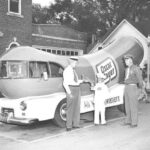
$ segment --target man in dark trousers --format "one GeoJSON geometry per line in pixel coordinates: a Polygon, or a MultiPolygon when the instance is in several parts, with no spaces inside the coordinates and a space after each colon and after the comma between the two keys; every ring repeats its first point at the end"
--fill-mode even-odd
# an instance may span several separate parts
{"type": "Polygon", "coordinates": [[[75,67],[76,67],[76,62],[77,64],[78,58],[76,57],[71,57],[69,61],[69,64],[65,69],[63,73],[63,77],[64,79],[63,84],[66,91],[67,99],[67,112],[66,130],[69,131],[73,128],[79,128],[80,126],[80,83],[84,82],[82,81],[84,80],[79,80],[78,75],[77,75],[75,67]]]}
{"type": "Polygon", "coordinates": [[[137,127],[138,123],[138,91],[137,87],[142,88],[143,84],[143,81],[140,69],[138,66],[134,65],[133,60],[134,59],[132,55],[125,55],[124,58],[125,64],[127,68],[126,67],[125,74],[125,81],[124,79],[125,87],[125,103],[126,117],[124,125],[130,125],[132,128],[137,127]]]}

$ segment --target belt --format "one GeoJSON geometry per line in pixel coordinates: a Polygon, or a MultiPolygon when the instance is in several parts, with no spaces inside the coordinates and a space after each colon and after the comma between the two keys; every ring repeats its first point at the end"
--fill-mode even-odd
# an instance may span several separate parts
{"type": "Polygon", "coordinates": [[[79,87],[79,85],[68,85],[71,87],[79,87]]]}
{"type": "Polygon", "coordinates": [[[126,84],[129,85],[138,85],[136,84],[126,84]]]}

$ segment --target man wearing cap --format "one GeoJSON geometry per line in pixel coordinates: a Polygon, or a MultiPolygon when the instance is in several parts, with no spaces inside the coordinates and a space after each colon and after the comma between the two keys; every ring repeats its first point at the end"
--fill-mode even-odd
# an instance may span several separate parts
{"type": "Polygon", "coordinates": [[[76,64],[78,60],[78,58],[76,57],[71,57],[69,61],[69,64],[65,69],[63,73],[63,77],[64,79],[63,84],[66,91],[67,99],[67,103],[66,122],[66,130],[69,131],[73,128],[78,128],[80,127],[79,123],[80,125],[80,83],[84,82],[82,81],[84,80],[79,80],[76,71],[76,64]]]}
{"type": "Polygon", "coordinates": [[[138,123],[138,89],[137,85],[140,87],[138,88],[142,88],[143,84],[143,81],[140,69],[138,66],[134,65],[133,60],[133,56],[131,55],[125,55],[124,58],[125,64],[127,68],[126,67],[125,74],[125,79],[124,81],[125,85],[125,89],[124,93],[125,97],[125,105],[126,117],[124,125],[130,125],[133,129],[133,127],[137,127],[138,123]]]}
{"type": "Polygon", "coordinates": [[[96,74],[98,81],[94,87],[90,87],[92,88],[90,89],[95,91],[94,102],[94,123],[95,125],[99,125],[99,115],[101,115],[101,124],[106,124],[105,115],[105,101],[109,93],[108,92],[108,88],[104,83],[103,81],[105,77],[102,74],[98,73],[96,74]]]}

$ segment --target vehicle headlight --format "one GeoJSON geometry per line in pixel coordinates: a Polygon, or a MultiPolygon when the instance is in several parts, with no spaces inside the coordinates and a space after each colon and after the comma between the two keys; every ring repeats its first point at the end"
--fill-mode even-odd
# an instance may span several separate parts
{"type": "Polygon", "coordinates": [[[25,110],[27,109],[27,105],[23,100],[20,104],[20,109],[24,111],[25,110]]]}

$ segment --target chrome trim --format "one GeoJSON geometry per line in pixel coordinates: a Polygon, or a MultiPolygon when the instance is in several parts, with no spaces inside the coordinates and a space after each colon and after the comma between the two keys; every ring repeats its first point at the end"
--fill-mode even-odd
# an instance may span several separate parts
{"type": "Polygon", "coordinates": [[[5,114],[0,113],[0,122],[11,124],[22,125],[32,124],[38,122],[38,119],[34,118],[18,118],[11,116],[10,117],[8,113],[8,116],[6,118],[2,119],[1,117],[5,116],[3,115],[5,114]]]}

